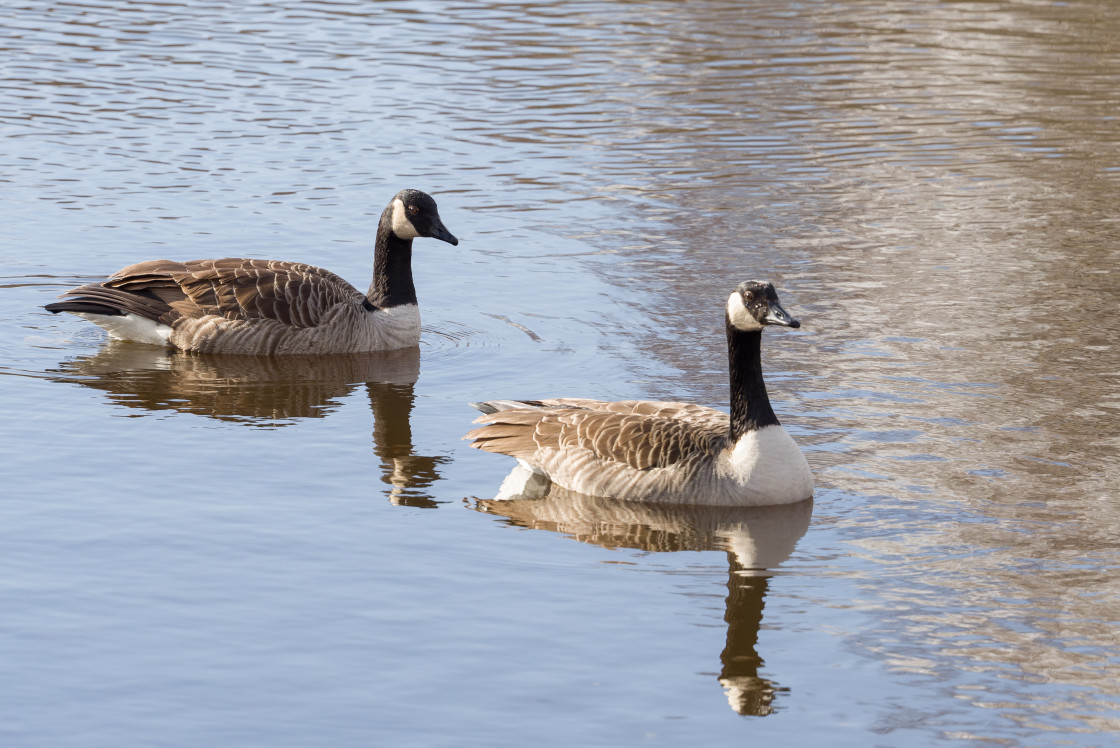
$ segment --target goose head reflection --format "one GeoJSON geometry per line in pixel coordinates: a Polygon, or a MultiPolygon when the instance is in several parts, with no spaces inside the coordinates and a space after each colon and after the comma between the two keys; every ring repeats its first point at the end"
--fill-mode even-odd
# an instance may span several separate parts
{"type": "Polygon", "coordinates": [[[438,467],[448,457],[416,455],[410,420],[420,368],[419,348],[351,355],[273,357],[198,355],[110,339],[93,355],[64,360],[51,374],[56,381],[78,384],[103,391],[113,404],[151,412],[173,410],[256,427],[281,428],[308,418],[322,418],[339,408],[343,399],[365,385],[374,419],[373,450],[381,462],[383,482],[389,486],[389,499],[396,504],[425,507],[438,505],[427,490],[439,477],[438,467]]]}
{"type": "Polygon", "coordinates": [[[789,690],[759,673],[765,663],[756,648],[771,571],[787,560],[808,528],[812,512],[812,499],[789,505],[757,507],[723,507],[656,504],[595,497],[568,491],[518,466],[506,479],[496,499],[476,500],[474,509],[501,517],[514,526],[559,532],[580,541],[608,548],[630,548],[659,552],[721,550],[728,554],[728,573],[725,615],[727,634],[719,681],[732,708],[741,715],[764,716],[772,713],[778,694],[789,690]]]}

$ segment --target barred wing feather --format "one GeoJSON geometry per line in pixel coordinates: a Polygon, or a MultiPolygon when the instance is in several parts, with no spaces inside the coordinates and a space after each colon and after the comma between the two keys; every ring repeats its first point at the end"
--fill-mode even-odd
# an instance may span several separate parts
{"type": "Polygon", "coordinates": [[[196,318],[208,315],[218,315],[230,319],[270,319],[295,328],[316,327],[331,310],[341,304],[361,304],[365,297],[342,278],[326,270],[308,264],[240,258],[226,258],[180,262],[157,260],[140,263],[124,268],[103,284],[107,291],[161,299],[169,308],[171,320],[179,317],[196,318]]]}
{"type": "Polygon", "coordinates": [[[529,460],[539,450],[584,451],[592,453],[595,458],[641,470],[669,467],[714,453],[726,445],[728,425],[727,415],[709,408],[687,404],[640,401],[607,402],[575,399],[539,400],[543,407],[505,410],[482,416],[474,421],[486,425],[467,434],[476,448],[529,460]]]}

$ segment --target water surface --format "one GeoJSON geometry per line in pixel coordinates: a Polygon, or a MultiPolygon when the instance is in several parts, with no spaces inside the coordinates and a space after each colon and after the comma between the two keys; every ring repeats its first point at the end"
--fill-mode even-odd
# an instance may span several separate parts
{"type": "Polygon", "coordinates": [[[1120,23],[1110,2],[712,2],[134,3],[18,2],[2,12],[0,223],[0,398],[5,492],[0,504],[0,736],[11,745],[738,745],[1110,744],[1120,730],[1118,555],[1120,172],[1120,23]],[[466,448],[471,399],[560,395],[727,403],[721,301],[739,280],[769,278],[803,328],[767,332],[763,354],[774,408],[808,455],[819,489],[804,507],[714,516],[556,495],[541,501],[493,503],[510,461],[466,448]],[[315,262],[365,288],[380,209],[403,186],[432,192],[459,247],[418,240],[414,264],[425,329],[420,349],[365,357],[278,361],[198,358],[108,341],[93,325],[40,310],[61,291],[142,259],[241,255],[315,262]]]}

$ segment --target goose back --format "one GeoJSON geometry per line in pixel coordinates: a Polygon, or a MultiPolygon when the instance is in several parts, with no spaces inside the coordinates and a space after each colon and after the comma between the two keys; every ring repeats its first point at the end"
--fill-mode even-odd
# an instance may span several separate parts
{"type": "Polygon", "coordinates": [[[152,321],[154,333],[181,350],[203,353],[236,353],[256,355],[347,353],[415,346],[419,337],[419,314],[415,304],[380,311],[383,319],[373,316],[365,296],[336,274],[308,264],[243,258],[228,258],[187,261],[155,260],[127,266],[104,282],[85,285],[64,294],[79,298],[85,303],[102,302],[110,314],[82,314],[98,324],[104,316],[108,325],[141,324],[134,317],[152,321]]]}
{"type": "Polygon", "coordinates": [[[768,427],[744,435],[734,442],[729,438],[730,420],[726,413],[699,405],[678,402],[634,401],[606,402],[572,398],[528,401],[514,408],[516,401],[500,403],[508,407],[481,416],[474,422],[484,425],[465,435],[477,449],[512,456],[543,473],[560,486],[580,493],[645,501],[721,505],[759,505],[791,503],[812,495],[812,480],[802,452],[783,429],[768,427]]]}

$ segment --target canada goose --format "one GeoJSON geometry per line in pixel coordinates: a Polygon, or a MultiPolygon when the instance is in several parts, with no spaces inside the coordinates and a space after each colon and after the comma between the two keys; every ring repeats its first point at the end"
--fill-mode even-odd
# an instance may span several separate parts
{"type": "Polygon", "coordinates": [[[443,226],[434,199],[420,191],[408,189],[398,192],[381,215],[376,236],[373,280],[365,295],[337,275],[317,267],[300,263],[239,258],[186,261],[154,260],[127,266],[104,281],[83,285],[61,294],[66,300],[45,305],[50,312],[72,312],[103,327],[115,338],[174,347],[191,352],[265,355],[355,353],[411,347],[419,344],[420,323],[411,265],[412,239],[429,236],[457,246],[458,240],[443,226]]]}
{"type": "Polygon", "coordinates": [[[810,498],[814,484],[807,460],[776,418],[767,396],[760,361],[761,336],[764,325],[801,326],[781,306],[772,283],[749,280],[739,285],[726,301],[726,329],[730,364],[731,416],[708,407],[676,402],[629,401],[609,402],[570,398],[529,401],[495,401],[471,404],[485,414],[474,421],[485,425],[466,434],[475,448],[516,457],[524,466],[544,474],[561,487],[589,495],[658,502],[752,506],[787,504],[810,498]]]}

